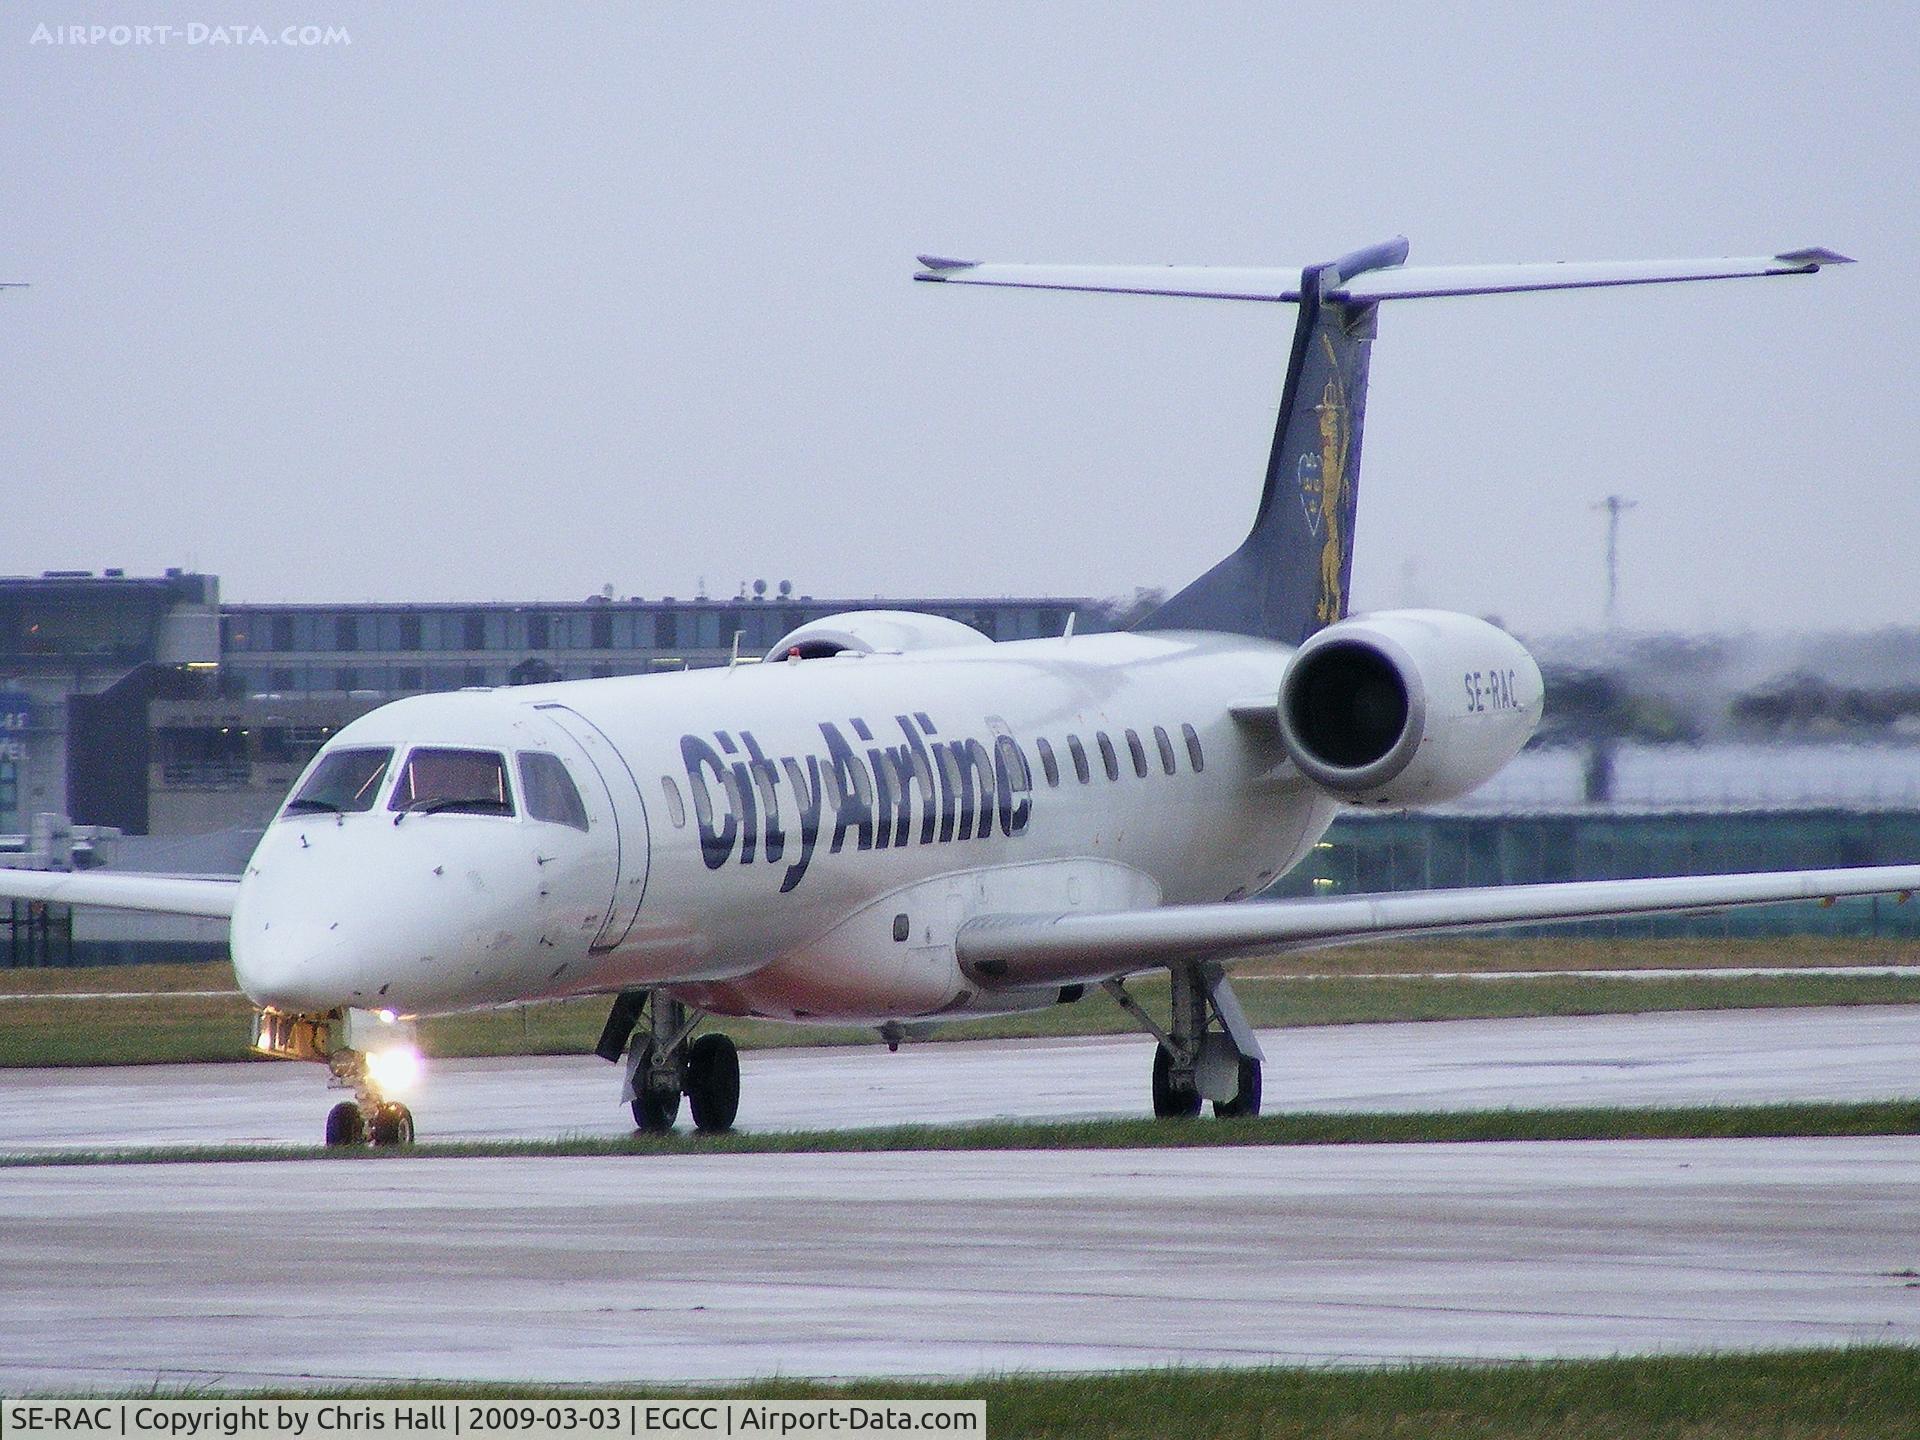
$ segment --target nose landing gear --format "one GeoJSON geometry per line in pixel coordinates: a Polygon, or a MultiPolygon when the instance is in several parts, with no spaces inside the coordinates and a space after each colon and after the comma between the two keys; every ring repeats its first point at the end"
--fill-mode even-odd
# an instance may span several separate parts
{"type": "Polygon", "coordinates": [[[388,1014],[351,1010],[296,1016],[266,1008],[255,1015],[253,1048],[256,1053],[277,1058],[316,1061],[328,1065],[331,1086],[352,1089],[356,1098],[333,1105],[326,1118],[323,1142],[331,1149],[369,1144],[382,1148],[412,1144],[416,1133],[411,1110],[389,1092],[403,1084],[418,1068],[411,1024],[388,1014]]]}
{"type": "Polygon", "coordinates": [[[688,1099],[694,1126],[701,1133],[719,1133],[732,1129],[741,1095],[737,1049],[729,1037],[715,1032],[689,1039],[704,1015],[660,991],[624,991],[616,1000],[595,1052],[608,1061],[619,1061],[625,1049],[625,1075],[621,1100],[630,1104],[636,1126],[645,1133],[663,1134],[673,1130],[683,1095],[688,1099]]]}

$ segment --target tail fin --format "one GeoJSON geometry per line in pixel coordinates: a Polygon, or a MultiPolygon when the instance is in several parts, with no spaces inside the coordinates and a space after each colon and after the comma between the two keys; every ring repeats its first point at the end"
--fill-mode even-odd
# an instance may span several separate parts
{"type": "Polygon", "coordinates": [[[1142,620],[1136,629],[1216,631],[1276,639],[1295,644],[1346,614],[1370,346],[1375,334],[1377,301],[1347,302],[1327,295],[1361,273],[1403,263],[1410,247],[1402,237],[1305,270],[1300,279],[1299,313],[1260,504],[1251,531],[1237,549],[1142,620]]]}
{"type": "Polygon", "coordinates": [[[1237,549],[1138,623],[1137,629],[1216,631],[1298,643],[1346,614],[1369,355],[1379,301],[1605,287],[1811,272],[1848,258],[1821,248],[1731,259],[1561,263],[1463,267],[1405,267],[1408,241],[1399,237],[1297,273],[1263,269],[1002,265],[924,256],[919,280],[1007,287],[1299,303],[1300,309],[1260,505],[1249,535],[1237,549]]]}

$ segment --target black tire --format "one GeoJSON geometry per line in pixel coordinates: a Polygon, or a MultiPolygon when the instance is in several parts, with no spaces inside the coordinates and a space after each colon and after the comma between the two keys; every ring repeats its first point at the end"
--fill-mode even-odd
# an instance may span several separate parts
{"type": "Polygon", "coordinates": [[[358,1105],[352,1102],[342,1102],[329,1109],[325,1124],[325,1143],[328,1148],[342,1148],[363,1144],[367,1138],[365,1119],[358,1105]]]}
{"type": "Polygon", "coordinates": [[[739,1063],[736,1047],[729,1037],[715,1033],[701,1036],[690,1047],[687,1069],[687,1091],[693,1122],[698,1130],[705,1133],[724,1132],[732,1128],[737,1114],[740,1095],[739,1063]]]}
{"type": "Polygon", "coordinates": [[[413,1118],[409,1109],[403,1104],[388,1102],[378,1108],[368,1125],[368,1134],[372,1144],[382,1148],[409,1145],[413,1143],[415,1131],[413,1118]]]}
{"type": "Polygon", "coordinates": [[[1159,1118],[1190,1118],[1198,1114],[1201,1106],[1201,1097],[1197,1088],[1189,1086],[1176,1087],[1172,1077],[1172,1055],[1165,1045],[1157,1045],[1152,1072],[1152,1093],[1154,1113],[1159,1118]]]}
{"type": "Polygon", "coordinates": [[[635,1076],[636,1092],[631,1108],[636,1127],[645,1133],[663,1134],[672,1130],[677,1119],[681,1101],[681,1092],[677,1085],[673,1088],[654,1088],[649,1082],[651,1076],[652,1042],[648,1041],[643,1048],[635,1076]]]}
{"type": "Polygon", "coordinates": [[[1239,1062],[1238,1090],[1233,1100],[1213,1102],[1215,1118],[1255,1117],[1260,1113],[1262,1093],[1262,1066],[1258,1060],[1242,1057],[1239,1062]]]}

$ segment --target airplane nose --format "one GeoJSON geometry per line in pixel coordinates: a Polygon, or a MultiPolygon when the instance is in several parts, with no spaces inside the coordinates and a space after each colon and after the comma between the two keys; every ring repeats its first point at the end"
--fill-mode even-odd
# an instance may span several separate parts
{"type": "Polygon", "coordinates": [[[312,823],[283,821],[264,838],[240,884],[232,925],[232,954],[239,985],[256,1004],[298,1013],[349,1007],[413,1011],[457,1005],[485,968],[483,957],[510,965],[521,945],[515,918],[530,913],[533,884],[517,876],[499,836],[473,835],[471,820],[421,815],[398,827],[379,814],[342,820],[325,816],[312,823]]]}

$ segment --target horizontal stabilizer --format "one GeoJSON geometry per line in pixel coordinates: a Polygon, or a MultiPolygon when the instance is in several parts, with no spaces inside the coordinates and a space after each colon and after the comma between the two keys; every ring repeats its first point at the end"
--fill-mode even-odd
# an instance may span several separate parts
{"type": "Polygon", "coordinates": [[[1920,866],[1909,865],[1559,883],[1165,907],[1121,912],[983,916],[964,923],[956,940],[963,971],[987,988],[1017,988],[1100,980],[1180,962],[1229,961],[1344,944],[1463,930],[1882,894],[1909,896],[1920,887],[1920,866]]]}
{"type": "Polygon", "coordinates": [[[237,878],[209,878],[95,871],[77,872],[0,868],[0,898],[210,918],[231,918],[239,885],[237,878]]]}
{"type": "MultiPolygon", "coordinates": [[[[1331,275],[1321,298],[1335,303],[1368,304],[1382,300],[1481,295],[1624,286],[1757,276],[1813,273],[1826,265],[1851,263],[1850,259],[1825,248],[1804,248],[1769,256],[1638,261],[1605,261],[1463,266],[1391,266],[1369,269],[1346,280],[1331,275]]],[[[1079,266],[982,263],[924,256],[916,280],[1016,288],[1297,303],[1301,296],[1302,269],[1171,266],[1079,266]]]]}

